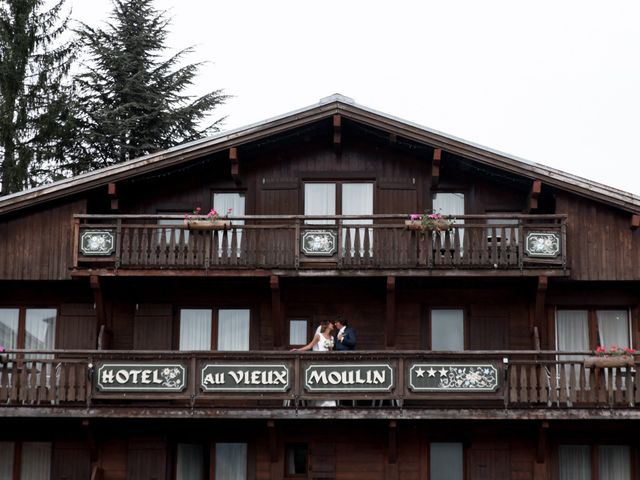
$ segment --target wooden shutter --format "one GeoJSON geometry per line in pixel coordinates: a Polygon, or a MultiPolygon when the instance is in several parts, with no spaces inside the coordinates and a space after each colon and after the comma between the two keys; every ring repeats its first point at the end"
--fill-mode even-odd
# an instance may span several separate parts
{"type": "Polygon", "coordinates": [[[54,444],[53,453],[52,480],[86,480],[90,478],[91,474],[90,456],[88,450],[83,442],[79,442],[59,441],[54,444]]]}
{"type": "Polygon", "coordinates": [[[165,480],[167,477],[166,470],[167,472],[167,445],[165,440],[152,438],[146,439],[132,439],[129,443],[127,467],[127,480],[165,480]]]}
{"type": "Polygon", "coordinates": [[[80,349],[91,350],[96,348],[97,342],[97,322],[95,309],[92,303],[84,304],[77,304],[62,304],[60,308],[58,322],[57,349],[80,349]]]}
{"type": "Polygon", "coordinates": [[[134,350],[172,350],[173,312],[172,306],[167,304],[140,304],[135,312],[134,325],[134,350]]]}

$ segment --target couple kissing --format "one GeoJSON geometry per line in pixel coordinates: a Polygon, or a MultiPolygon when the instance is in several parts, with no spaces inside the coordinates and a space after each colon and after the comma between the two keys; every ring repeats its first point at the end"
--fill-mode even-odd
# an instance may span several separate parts
{"type": "Polygon", "coordinates": [[[354,350],[356,346],[356,334],[354,329],[348,325],[348,320],[339,315],[334,322],[326,320],[322,321],[320,325],[317,329],[311,341],[303,347],[291,350],[294,351],[306,351],[310,350],[323,352],[335,350],[339,351],[350,350],[354,350]]]}

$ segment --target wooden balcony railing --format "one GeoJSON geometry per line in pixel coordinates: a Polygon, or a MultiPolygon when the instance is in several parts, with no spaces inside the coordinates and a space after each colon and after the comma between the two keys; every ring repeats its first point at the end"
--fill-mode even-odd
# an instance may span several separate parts
{"type": "Polygon", "coordinates": [[[406,223],[407,215],[335,216],[248,216],[232,218],[227,229],[192,230],[178,215],[75,215],[73,264],[76,269],[99,265],[108,268],[131,269],[312,269],[316,268],[353,269],[466,269],[519,270],[534,268],[563,269],[566,265],[566,215],[467,215],[456,217],[450,231],[412,230],[406,223]]]}
{"type": "Polygon", "coordinates": [[[135,409],[151,403],[181,408],[212,407],[276,409],[291,408],[315,408],[320,401],[341,400],[337,407],[380,406],[401,409],[442,409],[451,407],[512,409],[533,408],[548,410],[574,408],[607,409],[615,408],[636,409],[640,404],[640,372],[633,364],[623,367],[586,368],[579,352],[573,352],[569,361],[566,354],[552,351],[456,352],[380,351],[315,353],[265,352],[200,352],[62,351],[30,352],[15,350],[3,354],[0,364],[0,407],[77,407],[124,406],[135,409]]]}

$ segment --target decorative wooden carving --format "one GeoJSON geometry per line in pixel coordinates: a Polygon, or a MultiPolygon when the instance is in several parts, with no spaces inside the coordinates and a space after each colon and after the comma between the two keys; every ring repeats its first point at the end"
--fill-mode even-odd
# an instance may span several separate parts
{"type": "Polygon", "coordinates": [[[431,179],[432,177],[432,187],[437,187],[439,182],[440,172],[440,168],[442,151],[440,148],[436,148],[433,153],[432,170],[431,179]]]}
{"type": "Polygon", "coordinates": [[[538,198],[541,192],[542,183],[541,180],[536,179],[533,180],[531,189],[528,200],[527,210],[530,214],[532,210],[538,209],[538,198]]]}
{"type": "Polygon", "coordinates": [[[229,150],[229,157],[231,164],[231,174],[232,178],[236,184],[240,184],[239,171],[239,165],[237,148],[232,146],[229,150]]]}
{"type": "Polygon", "coordinates": [[[631,216],[631,229],[634,230],[640,228],[640,215],[636,214],[635,214],[631,216]]]}

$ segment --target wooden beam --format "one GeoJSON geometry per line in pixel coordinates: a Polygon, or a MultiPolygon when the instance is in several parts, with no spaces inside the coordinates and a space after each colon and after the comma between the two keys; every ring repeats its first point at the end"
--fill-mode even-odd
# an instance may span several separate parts
{"type": "Polygon", "coordinates": [[[437,187],[439,182],[440,174],[440,170],[442,151],[440,148],[436,148],[433,153],[432,168],[431,178],[432,182],[432,187],[437,187]]]}
{"type": "Polygon", "coordinates": [[[536,463],[541,464],[546,463],[547,451],[547,439],[549,427],[549,421],[542,421],[538,431],[538,438],[536,456],[536,463]]]}
{"type": "Polygon", "coordinates": [[[93,292],[95,305],[96,315],[99,329],[101,325],[106,325],[106,315],[102,290],[99,277],[96,275],[91,275],[89,279],[90,281],[90,286],[93,292]]]}
{"type": "Polygon", "coordinates": [[[283,344],[283,331],[284,333],[281,305],[281,300],[279,280],[278,276],[272,275],[270,279],[271,298],[274,339],[273,343],[275,348],[281,348],[283,344]]]}
{"type": "Polygon", "coordinates": [[[631,223],[630,228],[633,230],[640,228],[640,215],[636,214],[633,214],[631,217],[631,223]]]}
{"type": "Polygon", "coordinates": [[[267,424],[269,443],[270,463],[277,463],[278,459],[277,437],[277,433],[274,420],[268,420],[267,424]]]}
{"type": "Polygon", "coordinates": [[[541,192],[542,183],[540,179],[536,179],[532,181],[532,185],[528,199],[527,210],[529,212],[538,208],[538,198],[541,192]]]}
{"type": "Polygon", "coordinates": [[[239,171],[239,165],[237,148],[232,146],[229,150],[229,157],[231,164],[231,174],[232,178],[236,184],[240,184],[239,171]]]}
{"type": "Polygon", "coordinates": [[[333,144],[335,152],[337,157],[341,157],[341,115],[335,114],[337,115],[333,115],[333,144]]]}
{"type": "Polygon", "coordinates": [[[397,135],[393,133],[390,133],[389,136],[389,143],[392,144],[392,145],[397,143],[397,135]]]}
{"type": "Polygon", "coordinates": [[[112,182],[108,183],[107,190],[108,195],[110,198],[110,207],[112,211],[118,210],[119,208],[119,204],[117,194],[117,187],[116,183],[112,182]]]}
{"type": "Polygon", "coordinates": [[[388,463],[393,464],[397,463],[397,424],[396,420],[389,420],[388,439],[388,463]]]}
{"type": "Polygon", "coordinates": [[[395,332],[396,314],[396,304],[395,277],[389,275],[386,282],[386,344],[389,348],[395,346],[396,338],[395,332]]]}
{"type": "MultiPolygon", "coordinates": [[[[535,322],[534,329],[536,328],[540,329],[545,323],[546,317],[545,313],[546,311],[546,293],[548,285],[548,277],[544,276],[538,276],[535,305],[535,322]]],[[[539,335],[538,337],[538,345],[536,345],[536,341],[534,336],[534,349],[540,349],[539,340],[539,335]]]]}

